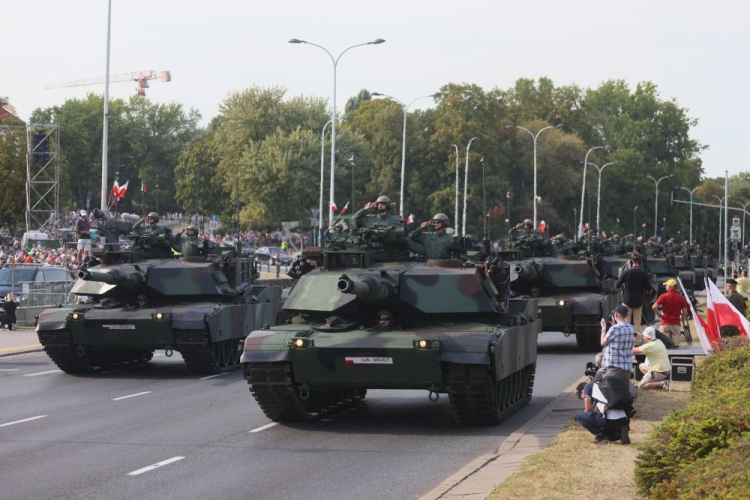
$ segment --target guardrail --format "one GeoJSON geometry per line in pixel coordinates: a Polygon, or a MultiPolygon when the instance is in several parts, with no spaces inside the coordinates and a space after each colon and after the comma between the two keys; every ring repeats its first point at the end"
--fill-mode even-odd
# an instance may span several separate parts
{"type": "Polygon", "coordinates": [[[36,322],[36,318],[43,310],[58,307],[66,307],[74,305],[76,296],[70,293],[75,280],[53,281],[41,283],[22,283],[23,290],[19,297],[19,306],[16,312],[17,324],[24,326],[34,326],[36,322]]]}

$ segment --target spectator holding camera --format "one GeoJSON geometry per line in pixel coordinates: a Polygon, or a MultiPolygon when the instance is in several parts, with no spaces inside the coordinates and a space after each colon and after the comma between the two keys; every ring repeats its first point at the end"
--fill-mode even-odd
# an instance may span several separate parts
{"type": "Polygon", "coordinates": [[[628,308],[622,304],[615,308],[611,317],[611,326],[607,330],[607,322],[602,317],[601,324],[602,328],[600,342],[603,348],[603,355],[602,365],[606,370],[606,376],[616,376],[629,383],[631,372],[634,341],[634,327],[627,322],[628,308]]]}
{"type": "Polygon", "coordinates": [[[628,318],[634,326],[634,331],[640,335],[641,329],[641,322],[643,305],[646,301],[646,295],[652,291],[650,279],[648,275],[641,267],[641,257],[639,253],[633,252],[630,259],[630,268],[623,272],[617,282],[616,287],[623,290],[623,300],[624,304],[627,308],[628,318]]]}
{"type": "Polygon", "coordinates": [[[648,363],[641,363],[638,368],[644,375],[638,387],[645,390],[661,389],[666,386],[661,382],[668,379],[671,369],[671,365],[666,347],[662,341],[656,338],[656,330],[652,327],[647,327],[642,334],[645,343],[639,347],[633,349],[633,354],[643,354],[646,356],[648,363]]]}
{"type": "Polygon", "coordinates": [[[625,445],[630,444],[629,431],[629,419],[627,410],[609,408],[608,402],[600,388],[599,382],[580,383],[577,388],[578,397],[584,401],[584,410],[578,413],[576,419],[579,424],[595,436],[594,444],[603,444],[618,441],[625,445]]]}

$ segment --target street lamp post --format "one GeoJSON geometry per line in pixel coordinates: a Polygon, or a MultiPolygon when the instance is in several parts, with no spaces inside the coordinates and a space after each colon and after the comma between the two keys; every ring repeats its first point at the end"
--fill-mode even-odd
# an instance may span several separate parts
{"type": "Polygon", "coordinates": [[[534,190],[533,197],[534,195],[533,210],[533,224],[535,229],[537,226],[537,156],[537,143],[539,135],[544,131],[550,129],[558,128],[562,126],[562,124],[555,126],[548,126],[541,129],[535,134],[525,127],[510,125],[506,126],[506,128],[514,128],[525,131],[531,135],[533,142],[533,160],[534,190]]]}
{"type": "Polygon", "coordinates": [[[655,216],[654,231],[654,236],[658,236],[658,189],[659,183],[665,179],[672,177],[673,175],[664,176],[657,180],[650,175],[646,175],[646,177],[652,180],[655,184],[655,211],[654,218],[655,216]]]}
{"type": "Polygon", "coordinates": [[[469,157],[469,152],[471,145],[474,140],[478,139],[478,137],[472,137],[467,145],[466,152],[465,168],[464,189],[463,210],[462,231],[461,236],[466,236],[467,212],[467,185],[468,179],[469,157]]]}
{"type": "Polygon", "coordinates": [[[325,131],[329,124],[332,124],[332,120],[329,120],[324,126],[321,133],[321,159],[320,184],[319,215],[318,213],[319,221],[318,244],[322,246],[322,233],[323,211],[324,182],[325,144],[325,131]]]}
{"type": "Polygon", "coordinates": [[[693,196],[695,192],[700,187],[697,187],[691,190],[685,187],[679,187],[688,192],[690,197],[690,214],[689,237],[689,245],[692,245],[693,239],[693,196]]]}
{"type": "Polygon", "coordinates": [[[722,216],[723,205],[725,197],[720,198],[716,195],[710,195],[715,198],[719,201],[719,239],[718,256],[718,260],[721,261],[722,239],[722,225],[721,225],[723,217],[722,216]]]}
{"type": "Polygon", "coordinates": [[[580,218],[578,230],[578,235],[579,239],[582,235],[583,227],[583,219],[584,209],[585,195],[586,189],[585,189],[587,169],[588,159],[589,154],[593,151],[597,149],[603,149],[603,147],[593,147],[589,149],[585,156],[584,163],[584,168],[582,180],[582,190],[581,201],[580,218]]]}
{"type": "Polygon", "coordinates": [[[744,204],[740,202],[736,202],[742,207],[743,211],[742,232],[742,247],[744,250],[745,242],[745,213],[750,202],[744,204]]]}
{"type": "Polygon", "coordinates": [[[103,113],[102,160],[102,173],[101,188],[100,207],[104,210],[107,205],[108,183],[108,136],[109,114],[109,83],[110,61],[111,16],[111,0],[108,0],[108,12],[106,54],[105,85],[103,113]]]}
{"type": "Polygon", "coordinates": [[[455,143],[451,145],[455,148],[456,158],[456,169],[455,192],[455,202],[454,223],[454,227],[456,230],[457,235],[458,233],[459,206],[459,188],[460,190],[459,181],[459,152],[458,147],[455,143]]]}
{"type": "Polygon", "coordinates": [[[601,181],[602,173],[605,168],[613,164],[617,163],[617,161],[607,163],[600,167],[592,163],[590,164],[596,168],[599,175],[598,178],[597,205],[596,216],[596,226],[597,232],[601,232],[600,223],[600,203],[601,181]]]}
{"type": "Polygon", "coordinates": [[[380,44],[386,41],[379,38],[370,42],[354,45],[347,48],[336,57],[327,49],[321,45],[294,38],[288,41],[293,44],[299,44],[301,43],[311,45],[320,48],[328,54],[333,64],[333,94],[331,120],[332,139],[331,152],[331,162],[329,204],[329,225],[333,225],[334,212],[333,214],[334,196],[335,163],[336,139],[336,99],[337,77],[337,66],[340,59],[346,52],[356,47],[380,44]]]}
{"type": "Polygon", "coordinates": [[[400,195],[399,214],[403,219],[404,213],[404,196],[405,162],[406,140],[406,130],[408,110],[413,103],[419,100],[427,98],[436,98],[442,96],[440,92],[416,98],[406,105],[393,96],[376,92],[374,92],[370,95],[378,97],[386,97],[398,103],[402,108],[404,116],[403,117],[402,155],[400,189],[400,195]]]}
{"type": "Polygon", "coordinates": [[[634,236],[637,235],[637,218],[636,214],[637,210],[639,207],[639,205],[636,205],[633,210],[634,214],[634,236]]]}

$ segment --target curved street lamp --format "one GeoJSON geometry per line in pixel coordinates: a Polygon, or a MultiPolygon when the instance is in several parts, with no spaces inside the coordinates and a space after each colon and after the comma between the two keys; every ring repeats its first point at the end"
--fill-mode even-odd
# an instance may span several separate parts
{"type": "Polygon", "coordinates": [[[347,48],[336,57],[327,49],[321,45],[294,38],[288,41],[292,44],[308,44],[320,48],[328,54],[333,64],[333,89],[332,112],[331,116],[332,128],[331,162],[329,204],[329,225],[333,225],[333,219],[334,215],[333,211],[334,199],[335,160],[336,142],[336,99],[337,77],[337,66],[340,59],[346,52],[354,48],[361,46],[383,44],[385,40],[379,38],[373,41],[354,45],[347,48]]]}
{"type": "Polygon", "coordinates": [[[455,148],[456,158],[456,170],[455,193],[455,201],[454,224],[454,229],[458,230],[459,206],[459,154],[458,147],[455,143],[451,145],[455,148]]]}
{"type": "Polygon", "coordinates": [[[321,160],[320,183],[320,188],[319,211],[318,218],[319,216],[319,223],[318,244],[322,246],[322,239],[323,207],[324,185],[324,168],[325,146],[324,142],[325,136],[325,131],[328,125],[332,124],[332,120],[329,120],[324,126],[321,133],[321,160]]]}
{"type": "Polygon", "coordinates": [[[578,238],[582,237],[583,231],[583,217],[584,209],[586,176],[587,173],[588,157],[591,152],[597,149],[603,149],[603,147],[593,147],[589,149],[585,156],[584,163],[584,168],[582,180],[582,190],[581,201],[580,218],[578,230],[578,238]]]}
{"type": "Polygon", "coordinates": [[[673,175],[669,175],[661,177],[657,180],[650,175],[646,175],[646,177],[652,180],[655,184],[655,213],[654,236],[658,236],[658,187],[660,182],[668,178],[673,177],[673,175]]]}
{"type": "Polygon", "coordinates": [[[750,205],[750,202],[744,204],[740,202],[736,202],[742,207],[743,211],[742,233],[742,247],[744,250],[745,242],[745,217],[748,205],[750,205]]]}
{"type": "Polygon", "coordinates": [[[696,190],[697,190],[701,187],[699,186],[691,190],[685,187],[679,187],[679,189],[682,189],[688,192],[690,197],[690,215],[689,236],[689,245],[692,245],[693,239],[693,196],[696,190]]]}
{"type": "Polygon", "coordinates": [[[442,95],[440,92],[416,98],[406,105],[393,96],[376,92],[372,92],[371,96],[380,97],[385,97],[398,103],[402,108],[404,116],[403,117],[403,127],[402,150],[401,176],[400,185],[400,195],[399,214],[403,219],[404,211],[404,190],[405,168],[406,135],[406,128],[408,112],[409,107],[416,101],[427,98],[437,98],[442,95]]]}
{"type": "Polygon", "coordinates": [[[562,123],[556,126],[548,126],[541,129],[535,134],[525,127],[510,125],[506,126],[506,128],[514,128],[528,132],[531,136],[533,141],[533,157],[534,179],[534,191],[533,214],[533,225],[535,229],[537,226],[537,202],[538,198],[537,193],[537,141],[540,134],[546,130],[562,127],[562,123]]]}
{"type": "Polygon", "coordinates": [[[471,145],[474,140],[478,139],[478,137],[472,137],[469,142],[466,149],[465,177],[464,182],[464,191],[463,208],[463,212],[462,231],[461,236],[465,236],[466,234],[467,205],[467,185],[468,179],[469,157],[469,152],[471,145]]]}
{"type": "Polygon", "coordinates": [[[601,178],[603,170],[608,166],[615,164],[618,161],[615,161],[604,164],[602,167],[599,167],[593,163],[590,164],[596,168],[599,175],[598,178],[597,205],[596,216],[596,226],[597,232],[600,232],[600,202],[601,182],[601,178]]]}

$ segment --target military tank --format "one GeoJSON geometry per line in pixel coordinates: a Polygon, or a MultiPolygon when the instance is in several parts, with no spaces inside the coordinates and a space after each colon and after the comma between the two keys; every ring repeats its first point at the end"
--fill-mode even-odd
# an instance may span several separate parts
{"type": "Polygon", "coordinates": [[[290,324],[254,330],[245,339],[241,363],[252,394],[264,413],[274,421],[305,421],[363,400],[368,389],[423,389],[433,402],[446,393],[456,420],[464,424],[497,424],[531,399],[536,363],[537,336],[541,329],[535,299],[509,299],[509,265],[496,257],[477,263],[455,259],[426,261],[411,256],[403,225],[356,229],[345,243],[338,239],[325,249],[306,249],[304,255],[315,262],[300,273],[282,310],[293,317],[290,324]]]}
{"type": "Polygon", "coordinates": [[[178,350],[190,370],[200,374],[215,374],[239,368],[239,344],[248,333],[266,324],[275,324],[281,304],[281,286],[259,283],[254,260],[232,247],[214,247],[208,240],[200,244],[198,256],[180,258],[173,255],[170,247],[171,235],[168,231],[156,237],[134,235],[133,247],[126,249],[114,244],[110,250],[98,253],[99,264],[80,271],[71,292],[79,297],[87,297],[89,302],[70,308],[47,309],[40,314],[36,328],[40,342],[51,359],[66,373],[79,374],[129,367],[148,362],[156,349],[165,349],[168,356],[178,350]]]}
{"type": "Polygon", "coordinates": [[[605,274],[605,262],[598,254],[585,256],[585,250],[581,250],[581,254],[556,256],[548,250],[549,242],[538,234],[531,238],[512,241],[507,250],[500,254],[509,261],[512,269],[511,289],[514,296],[527,296],[539,299],[539,314],[544,331],[563,331],[567,336],[574,333],[579,351],[600,351],[601,318],[606,318],[621,301],[621,295],[615,288],[615,280],[605,274]]]}

